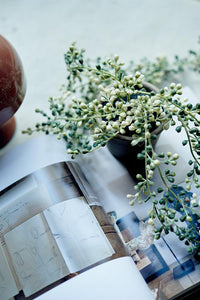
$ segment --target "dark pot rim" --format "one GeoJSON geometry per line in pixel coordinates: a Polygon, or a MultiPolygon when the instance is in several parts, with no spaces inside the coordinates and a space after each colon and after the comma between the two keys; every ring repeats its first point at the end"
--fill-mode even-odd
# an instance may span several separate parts
{"type": "Polygon", "coordinates": [[[157,93],[159,90],[156,86],[148,82],[144,81],[142,83],[144,87],[145,88],[149,90],[153,91],[157,93]]]}

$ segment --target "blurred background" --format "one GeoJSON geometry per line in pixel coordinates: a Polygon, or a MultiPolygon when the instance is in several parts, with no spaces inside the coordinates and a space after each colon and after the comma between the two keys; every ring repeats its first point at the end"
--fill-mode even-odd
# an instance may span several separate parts
{"type": "MultiPolygon", "coordinates": [[[[20,134],[22,130],[33,126],[37,121],[39,116],[33,111],[38,107],[42,109],[48,108],[48,97],[59,95],[59,89],[66,79],[66,72],[64,60],[64,54],[71,42],[76,41],[78,47],[87,49],[86,56],[92,58],[109,56],[111,54],[118,54],[123,62],[132,60],[137,63],[143,56],[151,59],[164,54],[171,60],[176,54],[182,57],[187,55],[189,49],[199,49],[198,40],[200,33],[200,0],[167,0],[163,1],[157,0],[72,0],[0,0],[0,32],[16,49],[22,61],[27,81],[27,90],[24,101],[15,115],[17,124],[17,128],[14,136],[7,146],[0,150],[0,156],[14,146],[32,137],[20,134]]],[[[193,72],[185,72],[182,77],[182,84],[190,86],[199,99],[200,91],[200,75],[193,72]]]]}

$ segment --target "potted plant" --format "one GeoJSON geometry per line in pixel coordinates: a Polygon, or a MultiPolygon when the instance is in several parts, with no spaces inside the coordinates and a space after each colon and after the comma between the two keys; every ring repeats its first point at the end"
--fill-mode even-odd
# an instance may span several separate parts
{"type": "Polygon", "coordinates": [[[142,162],[144,166],[144,173],[139,172],[136,176],[137,180],[135,187],[136,192],[131,195],[127,195],[132,206],[137,200],[141,203],[151,201],[152,206],[149,212],[149,224],[155,226],[155,238],[159,239],[164,231],[166,233],[173,232],[179,240],[183,240],[188,247],[188,252],[196,251],[200,257],[199,244],[199,230],[193,221],[200,219],[199,212],[199,199],[193,192],[188,206],[185,196],[194,184],[196,188],[200,187],[198,176],[200,172],[200,123],[199,119],[200,109],[200,104],[193,105],[184,98],[183,102],[180,97],[182,93],[181,84],[170,83],[170,87],[158,90],[148,89],[143,83],[144,76],[140,73],[128,74],[118,56],[103,60],[99,58],[93,67],[91,62],[84,59],[84,49],[78,50],[73,43],[65,54],[65,61],[68,73],[67,84],[62,86],[62,92],[60,97],[49,99],[50,107],[49,115],[39,109],[35,110],[44,116],[45,121],[36,124],[34,129],[28,128],[25,133],[31,134],[35,131],[42,131],[47,134],[55,134],[57,138],[66,140],[67,152],[74,157],[78,154],[88,153],[108,144],[111,140],[121,136],[129,136],[129,141],[133,147],[142,144],[141,150],[137,155],[137,160],[142,162]],[[159,135],[154,131],[160,128],[166,130],[172,126],[177,133],[185,131],[187,138],[181,142],[186,151],[191,151],[192,158],[189,162],[190,170],[186,175],[186,190],[179,190],[176,184],[176,172],[169,167],[177,165],[179,156],[176,152],[156,153],[153,144],[159,135]],[[156,170],[162,182],[160,187],[155,187],[154,174],[156,170]],[[178,204],[178,210],[175,209],[178,204]]]}
{"type": "MultiPolygon", "coordinates": [[[[138,173],[143,175],[144,177],[145,175],[145,165],[143,160],[138,160],[137,157],[138,153],[141,153],[144,148],[144,142],[142,141],[133,146],[132,143],[132,138],[133,132],[126,128],[126,133],[124,134],[120,134],[120,133],[115,137],[108,141],[107,146],[110,152],[126,167],[133,179],[137,180],[136,176],[137,176],[138,173]]],[[[163,128],[163,123],[162,123],[158,126],[156,126],[155,122],[151,122],[151,136],[159,135],[161,132],[163,128]]],[[[149,92],[158,92],[158,88],[151,84],[144,81],[142,83],[145,90],[149,92]]],[[[152,139],[152,146],[154,147],[156,143],[157,139],[156,137],[156,139],[152,139]]],[[[139,95],[133,95],[136,99],[139,95]]]]}

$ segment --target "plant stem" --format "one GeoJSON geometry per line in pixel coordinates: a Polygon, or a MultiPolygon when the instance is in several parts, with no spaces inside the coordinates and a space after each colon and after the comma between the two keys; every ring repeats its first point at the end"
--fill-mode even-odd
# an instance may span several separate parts
{"type": "Polygon", "coordinates": [[[197,159],[194,153],[193,148],[191,142],[190,136],[187,128],[185,124],[182,120],[181,118],[178,118],[184,128],[185,131],[188,139],[190,150],[191,154],[194,159],[194,160],[200,167],[200,163],[197,159]]]}

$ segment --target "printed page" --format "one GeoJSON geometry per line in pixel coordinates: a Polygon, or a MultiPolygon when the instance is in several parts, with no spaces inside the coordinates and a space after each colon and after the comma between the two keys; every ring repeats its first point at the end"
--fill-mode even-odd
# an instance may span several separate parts
{"type": "Polygon", "coordinates": [[[12,275],[12,273],[6,258],[3,248],[0,242],[0,299],[2,299],[6,300],[18,294],[19,292],[15,281],[12,275]]]}
{"type": "MultiPolygon", "coordinates": [[[[1,204],[4,203],[0,212],[0,241],[4,249],[5,255],[7,250],[4,242],[1,236],[27,220],[40,212],[51,204],[49,196],[44,186],[40,186],[36,188],[33,188],[29,191],[20,183],[18,188],[18,184],[12,189],[7,192],[1,196],[1,204]],[[16,197],[14,191],[14,190],[17,190],[16,197]],[[20,194],[19,190],[21,190],[21,197],[20,194]]],[[[12,266],[11,259],[10,261],[10,256],[7,255],[7,260],[9,265],[12,266]]],[[[17,282],[17,278],[15,272],[13,272],[13,277],[17,282]]]]}
{"type": "Polygon", "coordinates": [[[84,197],[80,197],[78,198],[74,198],[50,207],[44,211],[45,217],[52,232],[58,246],[71,273],[72,273],[85,268],[101,260],[111,256],[114,252],[114,251],[89,206],[85,201],[84,197]]]}
{"type": "Polygon", "coordinates": [[[13,264],[20,283],[25,295],[28,296],[36,292],[50,284],[69,274],[69,271],[65,263],[49,228],[42,214],[38,214],[32,218],[15,228],[4,236],[5,242],[13,264]]]}
{"type": "Polygon", "coordinates": [[[120,257],[122,258],[115,259],[97,266],[75,277],[44,294],[35,299],[40,300],[56,300],[54,299],[64,300],[69,299],[73,300],[77,299],[84,300],[114,300],[132,300],[136,299],[147,300],[156,300],[153,294],[149,289],[141,275],[137,269],[133,261],[130,257],[120,257]]]}
{"type": "MultiPolygon", "coordinates": [[[[0,211],[0,233],[3,234],[9,231],[20,224],[24,222],[28,219],[39,213],[49,206],[51,202],[50,198],[45,186],[41,185],[36,188],[30,190],[25,193],[22,192],[22,195],[14,198],[14,197],[10,200],[8,199],[7,206],[5,203],[3,207],[0,211]]],[[[2,198],[9,198],[6,194],[1,196],[2,198]]]]}
{"type": "Polygon", "coordinates": [[[0,210],[4,208],[6,206],[11,202],[17,198],[22,196],[32,190],[37,187],[37,183],[34,178],[34,177],[30,175],[31,176],[27,176],[13,184],[8,187],[0,192],[0,210]]]}

